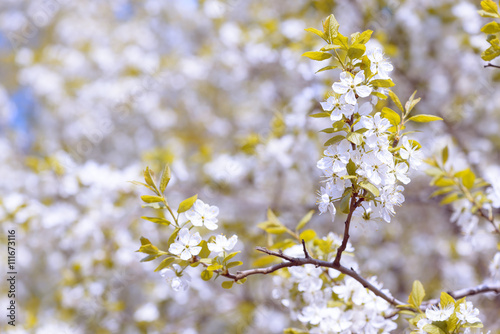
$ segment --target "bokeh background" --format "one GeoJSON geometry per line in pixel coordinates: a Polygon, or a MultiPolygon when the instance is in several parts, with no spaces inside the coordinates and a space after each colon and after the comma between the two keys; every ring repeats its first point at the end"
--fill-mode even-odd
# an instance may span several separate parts
{"type": "MultiPolygon", "coordinates": [[[[272,277],[252,277],[245,285],[224,291],[217,282],[205,282],[195,275],[190,290],[175,293],[155,270],[155,263],[140,263],[139,236],[145,236],[158,245],[165,243],[170,233],[140,218],[152,209],[142,209],[139,197],[144,191],[126,181],[139,180],[146,165],[159,172],[165,163],[171,164],[173,178],[166,194],[172,204],[196,193],[202,200],[220,208],[220,222],[226,234],[238,234],[246,268],[258,255],[252,248],[266,244],[266,235],[255,226],[264,219],[268,206],[281,215],[280,219],[292,227],[307,211],[314,208],[320,173],[315,167],[326,135],[317,131],[328,126],[323,119],[310,118],[339,74],[334,71],[313,74],[324,65],[301,57],[302,53],[321,46],[320,40],[303,28],[320,26],[321,20],[333,12],[344,35],[371,28],[375,32],[372,44],[381,46],[394,64],[395,91],[404,101],[415,89],[422,98],[415,111],[442,116],[445,122],[435,122],[416,135],[428,157],[449,145],[450,163],[459,168],[469,166],[500,190],[500,97],[498,93],[500,70],[485,67],[479,55],[488,45],[479,28],[488,21],[477,15],[479,1],[290,0],[284,1],[244,0],[58,0],[2,0],[0,6],[0,219],[3,232],[17,230],[18,326],[0,327],[10,333],[280,333],[291,322],[289,311],[272,298],[272,277]]],[[[465,231],[449,221],[454,208],[441,206],[430,196],[429,177],[417,171],[405,191],[406,201],[392,222],[354,227],[352,241],[362,273],[376,276],[397,298],[406,299],[414,279],[422,281],[430,297],[437,297],[439,292],[476,285],[488,279],[498,240],[483,221],[472,231],[465,231]]],[[[487,328],[500,331],[500,301],[491,296],[472,297],[487,328]]],[[[342,232],[342,216],[332,223],[327,215],[314,217],[310,225],[320,233],[342,232]]],[[[0,305],[8,305],[5,281],[1,286],[0,305]]],[[[6,251],[0,252],[1,271],[7,271],[6,251]]],[[[6,234],[2,234],[0,247],[5,250],[6,234]]]]}

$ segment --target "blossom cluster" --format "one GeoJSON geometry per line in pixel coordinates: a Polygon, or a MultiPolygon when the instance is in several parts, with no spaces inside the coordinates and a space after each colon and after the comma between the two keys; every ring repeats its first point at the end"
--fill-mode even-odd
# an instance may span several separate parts
{"type": "MultiPolygon", "coordinates": [[[[358,281],[333,269],[318,268],[310,264],[300,267],[292,267],[288,269],[290,277],[279,276],[275,277],[275,288],[273,292],[273,297],[280,300],[281,304],[289,308],[293,319],[309,327],[309,333],[321,334],[338,333],[389,333],[397,327],[393,320],[384,318],[390,309],[389,303],[362,286],[358,281]]],[[[342,241],[340,236],[331,232],[316,243],[318,247],[312,247],[311,251],[321,254],[320,258],[332,262],[342,241]]],[[[284,251],[286,255],[303,256],[301,246],[294,246],[284,251]]],[[[389,291],[385,289],[377,282],[376,277],[372,277],[368,280],[384,293],[390,296],[389,291]]],[[[353,257],[348,257],[348,266],[356,270],[360,269],[353,257]]],[[[354,252],[354,248],[349,242],[345,251],[350,253],[354,252]]]]}
{"type": "MultiPolygon", "coordinates": [[[[207,204],[198,198],[192,206],[184,215],[187,220],[179,230],[174,242],[170,244],[168,252],[173,255],[184,261],[189,261],[183,266],[174,263],[171,268],[162,269],[160,273],[170,284],[175,291],[186,290],[191,280],[190,275],[186,271],[193,258],[199,255],[202,250],[202,238],[199,232],[190,233],[190,229],[193,227],[204,227],[211,231],[216,230],[218,221],[217,217],[219,212],[218,207],[207,204]],[[187,227],[190,222],[192,227],[187,227]]],[[[234,235],[228,239],[225,235],[217,235],[209,239],[207,246],[209,253],[213,252],[219,255],[232,250],[237,243],[238,237],[234,235]]]]}
{"type": "Polygon", "coordinates": [[[370,64],[370,75],[366,78],[365,71],[360,70],[356,73],[344,71],[340,74],[340,81],[333,83],[331,96],[321,104],[324,111],[329,114],[335,130],[348,132],[347,136],[327,147],[317,165],[326,178],[325,184],[320,190],[318,202],[321,214],[328,211],[335,217],[336,209],[333,203],[341,200],[346,194],[346,189],[353,189],[358,185],[375,195],[371,201],[365,201],[357,210],[371,213],[370,219],[381,218],[389,223],[395,212],[395,206],[399,206],[404,202],[403,187],[400,183],[407,184],[411,181],[408,176],[409,168],[417,169],[421,164],[422,155],[416,146],[405,135],[394,141],[395,125],[380,112],[372,113],[374,105],[378,102],[378,95],[373,95],[370,101],[361,102],[361,98],[369,98],[373,92],[381,94],[387,92],[386,88],[376,87],[380,80],[390,80],[389,73],[393,68],[380,49],[366,51],[370,64]]]}

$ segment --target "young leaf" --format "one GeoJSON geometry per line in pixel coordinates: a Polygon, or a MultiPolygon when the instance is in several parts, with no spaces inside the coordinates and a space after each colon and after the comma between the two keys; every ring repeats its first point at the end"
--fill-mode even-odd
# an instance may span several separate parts
{"type": "Polygon", "coordinates": [[[153,271],[156,272],[168,267],[175,261],[175,257],[168,257],[163,260],[162,261],[158,267],[153,271]]]}
{"type": "Polygon", "coordinates": [[[474,173],[469,168],[464,171],[463,172],[461,177],[463,185],[468,189],[472,189],[476,178],[474,173]]]}
{"type": "Polygon", "coordinates": [[[233,261],[235,262],[231,262],[226,265],[226,268],[229,269],[234,267],[239,266],[243,264],[243,262],[239,261],[233,261]]]}
{"type": "Polygon", "coordinates": [[[324,71],[334,69],[338,67],[339,66],[326,66],[315,72],[316,74],[321,72],[324,71]]]}
{"type": "Polygon", "coordinates": [[[180,203],[177,212],[180,213],[184,212],[190,209],[193,205],[197,199],[197,195],[195,195],[191,197],[187,199],[186,199],[180,203]]]}
{"type": "Polygon", "coordinates": [[[413,116],[409,118],[409,121],[419,122],[424,123],[434,121],[444,120],[442,118],[432,115],[421,114],[419,115],[413,116]]]}
{"type": "Polygon", "coordinates": [[[158,196],[144,195],[140,197],[144,202],[149,203],[153,203],[162,202],[163,200],[163,198],[158,196]]]}
{"type": "Polygon", "coordinates": [[[154,189],[154,190],[159,196],[158,190],[155,183],[153,179],[153,172],[148,168],[150,167],[146,167],[146,169],[144,172],[144,177],[146,182],[150,187],[154,189]]]}
{"type": "Polygon", "coordinates": [[[222,283],[222,287],[225,289],[231,289],[234,283],[234,281],[225,281],[223,282],[222,283]]]}
{"type": "Polygon", "coordinates": [[[327,42],[328,42],[326,35],[321,31],[317,29],[313,28],[306,28],[305,31],[311,32],[317,35],[323,39],[327,42]]]}
{"type": "Polygon", "coordinates": [[[307,230],[306,230],[301,233],[300,232],[299,238],[304,240],[306,242],[313,240],[316,236],[316,232],[313,230],[309,229],[307,230]]]}
{"type": "Polygon", "coordinates": [[[142,216],[141,218],[152,222],[158,224],[162,225],[166,225],[167,226],[171,224],[171,222],[163,218],[157,217],[150,217],[142,216]]]}
{"type": "Polygon", "coordinates": [[[347,134],[346,139],[350,141],[352,143],[356,145],[361,145],[363,142],[363,135],[359,133],[355,132],[351,132],[347,134]]]}
{"type": "Polygon", "coordinates": [[[496,22],[491,22],[482,27],[481,31],[487,34],[494,34],[500,32],[500,23],[496,22]]]}
{"type": "Polygon", "coordinates": [[[328,59],[332,57],[333,56],[329,53],[316,51],[310,51],[305,53],[301,55],[313,60],[320,61],[328,59]]]}
{"type": "Polygon", "coordinates": [[[442,153],[442,162],[444,166],[448,160],[449,154],[449,150],[447,145],[443,150],[442,153]]]}
{"type": "Polygon", "coordinates": [[[388,93],[391,99],[396,105],[401,112],[404,113],[404,109],[399,99],[395,93],[389,90],[388,93]]]}
{"type": "Polygon", "coordinates": [[[385,106],[382,110],[382,112],[383,116],[389,120],[392,125],[396,126],[401,123],[401,119],[398,113],[391,109],[386,107],[385,106]]]}
{"type": "Polygon", "coordinates": [[[421,282],[417,280],[416,279],[413,283],[412,290],[409,296],[408,301],[414,308],[419,309],[420,306],[425,296],[425,291],[423,286],[421,282]]]}
{"type": "Polygon", "coordinates": [[[298,231],[304,227],[311,219],[315,211],[316,210],[310,210],[300,221],[297,226],[296,229],[298,231]]]}
{"type": "Polygon", "coordinates": [[[365,189],[371,193],[376,197],[377,197],[380,195],[379,190],[377,187],[369,182],[364,181],[359,183],[360,186],[365,189]]]}
{"type": "Polygon", "coordinates": [[[440,304],[441,308],[443,308],[450,304],[455,304],[455,302],[454,298],[447,293],[445,292],[441,292],[440,300],[440,304]]]}
{"type": "Polygon", "coordinates": [[[386,88],[392,87],[395,85],[391,79],[375,79],[377,80],[373,80],[370,82],[373,86],[377,87],[381,87],[386,88]]]}
{"type": "Polygon", "coordinates": [[[339,135],[338,135],[331,138],[324,143],[324,146],[329,146],[339,142],[345,138],[345,136],[339,135]]]}
{"type": "Polygon", "coordinates": [[[201,272],[201,278],[205,281],[209,281],[213,276],[213,272],[208,270],[205,270],[201,272]]]}
{"type": "Polygon", "coordinates": [[[162,175],[160,183],[160,191],[162,194],[165,190],[170,180],[171,176],[171,174],[170,169],[168,165],[165,165],[165,167],[162,173],[162,175]]]}

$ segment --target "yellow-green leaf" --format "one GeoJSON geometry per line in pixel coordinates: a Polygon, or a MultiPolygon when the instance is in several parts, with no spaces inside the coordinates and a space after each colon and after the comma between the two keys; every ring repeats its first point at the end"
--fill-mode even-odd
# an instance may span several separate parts
{"type": "Polygon", "coordinates": [[[319,73],[323,71],[329,70],[337,68],[337,66],[328,66],[324,67],[314,73],[319,73]]]}
{"type": "Polygon", "coordinates": [[[180,213],[184,212],[190,209],[193,205],[197,199],[197,195],[195,195],[191,197],[187,199],[186,199],[180,203],[177,212],[180,213]]]}
{"type": "Polygon", "coordinates": [[[387,88],[392,87],[395,85],[392,80],[388,79],[375,79],[377,80],[373,80],[369,83],[376,87],[380,87],[387,88]]]}
{"type": "Polygon", "coordinates": [[[316,236],[316,232],[313,230],[310,229],[306,230],[301,233],[300,232],[299,238],[305,240],[303,241],[307,242],[314,239],[316,236]]]}
{"type": "Polygon", "coordinates": [[[466,188],[471,189],[473,188],[476,177],[474,173],[468,167],[463,173],[461,178],[463,184],[466,188]]]}
{"type": "Polygon", "coordinates": [[[205,281],[206,281],[210,280],[213,276],[213,272],[208,270],[205,270],[201,272],[201,278],[205,281]]]}
{"type": "Polygon", "coordinates": [[[346,136],[338,135],[331,138],[324,143],[324,146],[329,146],[337,143],[346,138],[344,137],[346,136]]]}
{"type": "Polygon", "coordinates": [[[328,59],[332,57],[332,55],[331,54],[326,52],[312,51],[308,51],[301,55],[313,60],[320,61],[328,59]]]}
{"type": "Polygon", "coordinates": [[[411,121],[423,123],[434,121],[439,121],[444,119],[441,118],[433,115],[421,114],[419,115],[413,116],[409,118],[409,121],[411,121]]]}
{"type": "Polygon", "coordinates": [[[413,283],[412,290],[409,296],[408,301],[411,305],[417,309],[419,308],[425,296],[425,291],[423,286],[421,282],[417,280],[416,279],[413,283]]]}
{"type": "Polygon", "coordinates": [[[170,169],[168,165],[165,165],[164,170],[163,170],[160,182],[160,191],[162,194],[165,190],[171,178],[171,174],[170,169]]]}
{"type": "Polygon", "coordinates": [[[162,225],[166,225],[167,226],[171,224],[171,222],[163,218],[157,217],[150,217],[142,216],[141,218],[152,222],[158,224],[162,225]]]}
{"type": "Polygon", "coordinates": [[[144,202],[149,203],[153,203],[162,202],[163,200],[163,198],[158,196],[144,195],[140,197],[144,202]]]}
{"type": "Polygon", "coordinates": [[[311,32],[317,35],[323,39],[327,42],[328,42],[327,38],[323,32],[317,29],[313,28],[306,28],[305,31],[311,32]]]}
{"type": "Polygon", "coordinates": [[[175,260],[175,258],[173,257],[168,257],[163,260],[162,260],[160,264],[154,271],[155,272],[159,271],[170,266],[175,260]]]}
{"type": "Polygon", "coordinates": [[[380,195],[379,190],[377,187],[369,182],[364,181],[359,183],[360,186],[365,189],[371,193],[376,197],[377,197],[380,195]]]}
{"type": "Polygon", "coordinates": [[[386,107],[385,106],[382,110],[382,115],[389,120],[392,125],[396,126],[401,123],[401,119],[398,113],[391,109],[386,107]]]}
{"type": "Polygon", "coordinates": [[[396,94],[392,91],[389,90],[388,93],[391,99],[396,105],[401,112],[404,112],[404,109],[399,99],[396,94]]]}
{"type": "Polygon", "coordinates": [[[440,304],[441,308],[443,308],[450,304],[451,304],[455,305],[455,301],[453,297],[447,293],[445,292],[441,292],[440,300],[440,304]]]}
{"type": "Polygon", "coordinates": [[[235,262],[231,262],[226,265],[226,268],[229,269],[234,267],[239,266],[243,264],[243,262],[239,261],[233,261],[235,262]]]}
{"type": "Polygon", "coordinates": [[[500,23],[496,22],[491,22],[482,27],[481,31],[487,34],[494,34],[500,32],[500,23]]]}
{"type": "Polygon", "coordinates": [[[234,283],[234,281],[225,281],[223,282],[222,283],[222,287],[225,289],[231,289],[234,283]]]}
{"type": "Polygon", "coordinates": [[[363,142],[363,135],[359,133],[355,132],[351,132],[347,134],[346,139],[350,141],[350,142],[355,144],[356,145],[361,145],[363,142]]]}
{"type": "Polygon", "coordinates": [[[297,226],[296,229],[298,231],[304,227],[311,219],[315,211],[316,210],[310,210],[300,221],[297,226]]]}

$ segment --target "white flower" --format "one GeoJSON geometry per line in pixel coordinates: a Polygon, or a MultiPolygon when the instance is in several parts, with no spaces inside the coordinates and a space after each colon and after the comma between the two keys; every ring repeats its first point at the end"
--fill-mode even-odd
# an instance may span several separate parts
{"type": "Polygon", "coordinates": [[[182,260],[187,260],[194,256],[198,255],[203,247],[198,246],[202,239],[199,233],[197,232],[191,236],[188,229],[184,227],[179,232],[176,242],[172,243],[169,248],[169,252],[175,255],[179,255],[182,260]]]}
{"type": "Polygon", "coordinates": [[[191,222],[194,226],[205,226],[208,230],[213,230],[217,229],[218,225],[217,226],[218,219],[216,218],[219,213],[219,209],[215,206],[211,206],[198,199],[194,204],[190,210],[185,213],[186,216],[191,222]]]}
{"type": "Polygon", "coordinates": [[[323,110],[327,111],[331,111],[330,119],[334,122],[341,120],[343,116],[350,117],[354,112],[356,108],[352,105],[346,103],[344,96],[338,98],[334,96],[330,96],[326,102],[321,102],[323,110]]]}
{"type": "Polygon", "coordinates": [[[345,169],[350,157],[349,151],[351,148],[350,142],[344,139],[337,145],[333,145],[328,147],[324,152],[325,157],[324,157],[317,162],[317,167],[322,170],[326,169],[331,168],[333,172],[339,172],[345,169]]]}
{"type": "Polygon", "coordinates": [[[411,167],[415,169],[421,165],[422,160],[422,156],[421,152],[417,150],[417,148],[412,146],[407,137],[405,136],[402,141],[403,143],[403,148],[401,148],[399,152],[401,157],[404,159],[409,161],[411,167]]]}
{"type": "Polygon", "coordinates": [[[174,291],[186,291],[189,286],[191,279],[187,273],[183,272],[181,267],[177,264],[173,264],[173,269],[164,269],[160,271],[160,275],[166,279],[171,286],[174,291]]]}
{"type": "Polygon", "coordinates": [[[382,117],[380,112],[377,112],[373,117],[365,116],[361,117],[361,122],[362,126],[369,130],[365,134],[366,138],[374,134],[377,136],[383,136],[386,132],[391,126],[391,125],[388,119],[382,117]]]}
{"type": "Polygon", "coordinates": [[[377,74],[382,79],[389,79],[388,72],[392,72],[393,68],[392,64],[385,58],[383,53],[380,48],[375,48],[377,49],[367,51],[367,55],[370,61],[371,61],[370,70],[373,74],[377,74]]]}
{"type": "Polygon", "coordinates": [[[332,182],[327,182],[325,187],[321,187],[320,193],[320,197],[318,199],[318,205],[320,214],[327,212],[325,211],[330,211],[331,215],[334,217],[336,213],[336,209],[332,202],[335,199],[340,197],[343,193],[343,189],[339,189],[334,186],[332,182]]]}
{"type": "Polygon", "coordinates": [[[450,303],[443,308],[439,307],[433,306],[425,311],[426,316],[429,320],[434,321],[444,321],[448,319],[454,312],[454,304],[450,303]]]}
{"type": "Polygon", "coordinates": [[[411,181],[408,177],[407,175],[408,169],[408,165],[405,163],[398,163],[395,167],[394,169],[395,173],[397,179],[405,184],[407,184],[411,181]]]}
{"type": "Polygon", "coordinates": [[[401,206],[405,199],[402,193],[405,187],[401,186],[388,185],[390,186],[385,186],[382,190],[380,194],[381,205],[379,207],[380,215],[385,221],[389,223],[391,219],[391,215],[395,215],[394,205],[401,206]]]}
{"type": "Polygon", "coordinates": [[[422,318],[417,322],[417,326],[418,330],[417,333],[420,334],[427,334],[427,332],[422,328],[426,325],[430,324],[433,322],[426,318],[422,318]]]}
{"type": "Polygon", "coordinates": [[[457,316],[460,321],[471,324],[476,323],[482,321],[477,317],[479,314],[479,310],[473,306],[472,302],[468,302],[460,304],[460,309],[458,313],[457,311],[457,316]]]}
{"type": "Polygon", "coordinates": [[[225,251],[229,251],[233,249],[237,242],[238,238],[235,234],[231,238],[227,239],[226,236],[222,235],[217,235],[215,238],[215,242],[211,242],[207,245],[209,250],[213,252],[221,253],[225,251]]]}
{"type": "Polygon", "coordinates": [[[361,97],[366,97],[371,94],[372,90],[369,86],[362,84],[365,80],[364,72],[362,70],[356,74],[354,78],[350,73],[346,72],[342,72],[340,76],[341,82],[336,82],[332,85],[332,89],[339,94],[343,94],[347,103],[352,105],[356,105],[356,94],[361,97]]]}
{"type": "Polygon", "coordinates": [[[299,291],[311,292],[316,291],[321,289],[323,282],[319,277],[323,272],[321,268],[317,268],[314,264],[307,264],[306,265],[297,267],[291,267],[288,269],[294,281],[299,283],[298,288],[299,291]]]}

